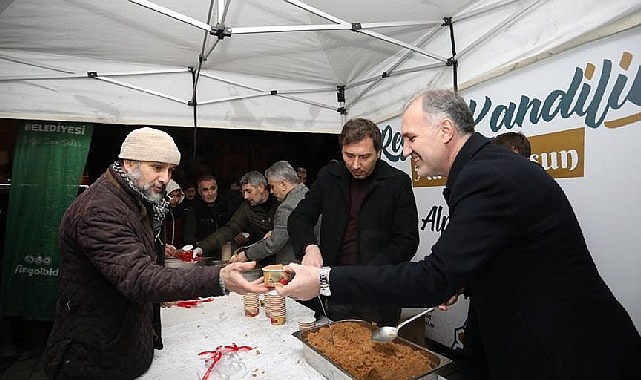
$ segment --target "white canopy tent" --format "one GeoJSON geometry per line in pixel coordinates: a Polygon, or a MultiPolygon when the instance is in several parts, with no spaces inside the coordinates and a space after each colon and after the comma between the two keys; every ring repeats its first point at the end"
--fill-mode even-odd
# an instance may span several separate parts
{"type": "MultiPolygon", "coordinates": [[[[0,0],[0,118],[165,126],[299,132],[338,133],[346,118],[365,117],[397,125],[402,105],[415,92],[427,86],[458,89],[471,98],[497,95],[510,92],[502,101],[509,102],[521,94],[546,95],[553,85],[535,86],[529,81],[545,83],[548,72],[570,64],[570,72],[587,62],[616,59],[624,52],[638,57],[637,40],[628,38],[641,26],[641,3],[637,0],[458,0],[444,1],[410,0],[383,1],[325,0],[57,0],[0,0]],[[586,44],[569,52],[581,57],[567,64],[531,65],[526,70],[514,71],[554,55],[560,61],[564,51],[586,44]],[[609,56],[589,56],[576,51],[589,50],[607,40],[609,56]]],[[[641,318],[638,288],[639,246],[636,234],[641,207],[635,192],[641,180],[634,166],[638,129],[586,128],[583,144],[589,148],[585,177],[560,180],[578,214],[601,273],[628,310],[639,330],[641,318]]],[[[415,189],[418,207],[423,211],[443,204],[440,187],[415,189]]],[[[540,133],[581,127],[582,120],[578,117],[527,130],[540,133]]],[[[426,253],[439,234],[421,230],[421,252],[426,253]]],[[[566,75],[555,89],[566,88],[566,75]]],[[[481,123],[478,129],[487,134],[488,126],[481,123]]],[[[639,66],[636,62],[629,73],[632,77],[639,66]]],[[[629,107],[636,120],[638,109],[629,107]]]]}
{"type": "Polygon", "coordinates": [[[382,1],[326,0],[189,0],[113,0],[0,0],[0,117],[7,118],[197,127],[337,133],[346,117],[364,116],[379,122],[397,115],[408,96],[426,86],[457,87],[461,90],[569,48],[640,24],[641,3],[631,0],[598,1],[526,0],[504,1],[479,0],[435,1],[413,0],[382,1]]]}

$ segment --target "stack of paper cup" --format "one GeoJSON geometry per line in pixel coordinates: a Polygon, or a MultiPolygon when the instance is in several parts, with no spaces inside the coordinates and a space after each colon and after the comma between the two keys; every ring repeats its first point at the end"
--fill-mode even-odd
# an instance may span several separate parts
{"type": "Polygon", "coordinates": [[[248,294],[243,295],[243,303],[246,317],[254,317],[258,315],[260,306],[259,299],[257,294],[248,293],[248,294]]]}
{"type": "Polygon", "coordinates": [[[313,316],[309,317],[302,318],[298,321],[299,329],[300,330],[302,331],[311,328],[315,326],[316,322],[315,318],[313,316]]]}
{"type": "Polygon", "coordinates": [[[286,313],[285,298],[277,294],[276,291],[273,290],[266,294],[265,295],[265,308],[266,314],[270,319],[271,325],[283,325],[286,320],[286,313]]]}

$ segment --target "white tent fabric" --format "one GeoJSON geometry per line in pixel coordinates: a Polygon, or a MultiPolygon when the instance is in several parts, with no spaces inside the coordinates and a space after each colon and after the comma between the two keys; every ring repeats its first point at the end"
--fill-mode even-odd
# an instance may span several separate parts
{"type": "Polygon", "coordinates": [[[362,116],[380,122],[397,115],[408,96],[427,85],[453,88],[456,66],[456,82],[461,90],[569,48],[641,24],[641,3],[634,0],[599,1],[529,0],[499,1],[485,0],[427,1],[423,0],[369,1],[343,0],[156,0],[152,2],[144,0],[0,0],[0,118],[80,121],[104,123],[226,128],[337,133],[346,118],[362,116]],[[196,119],[192,102],[196,87],[196,119]],[[339,95],[338,88],[344,88],[344,102],[339,95]]]}

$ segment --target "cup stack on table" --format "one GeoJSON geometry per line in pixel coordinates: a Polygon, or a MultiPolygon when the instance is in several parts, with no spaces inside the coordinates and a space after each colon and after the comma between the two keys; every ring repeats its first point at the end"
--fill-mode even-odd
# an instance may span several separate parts
{"type": "Polygon", "coordinates": [[[244,295],[243,296],[243,305],[245,312],[245,317],[254,317],[258,315],[260,310],[260,303],[259,296],[256,294],[249,293],[244,295]]]}
{"type": "MultiPolygon", "coordinates": [[[[265,315],[273,325],[281,325],[285,323],[286,319],[286,305],[285,298],[279,295],[273,290],[264,295],[264,311],[265,315]]],[[[256,317],[260,312],[261,301],[258,294],[245,294],[243,297],[243,305],[245,312],[245,317],[256,317]]]]}
{"type": "Polygon", "coordinates": [[[314,312],[290,298],[284,299],[288,317],[282,325],[274,325],[261,313],[255,317],[244,317],[245,313],[242,296],[234,293],[221,297],[216,297],[210,302],[204,302],[195,307],[189,308],[171,307],[161,309],[164,349],[155,351],[151,368],[140,379],[166,380],[173,379],[201,379],[207,368],[204,361],[197,355],[202,352],[214,350],[219,346],[235,344],[239,346],[250,346],[253,350],[236,353],[247,369],[246,379],[279,379],[288,378],[304,380],[326,380],[323,376],[307,363],[303,355],[303,344],[291,334],[299,330],[299,321],[313,319],[314,312]]]}
{"type": "Polygon", "coordinates": [[[281,325],[285,323],[286,319],[286,307],[284,297],[280,296],[273,289],[277,283],[285,284],[291,279],[290,274],[284,270],[282,264],[276,264],[274,265],[269,265],[262,268],[265,286],[272,289],[269,293],[265,294],[265,312],[270,321],[274,325],[281,325]]]}
{"type": "Polygon", "coordinates": [[[276,291],[273,290],[266,294],[265,295],[265,313],[270,319],[271,324],[276,325],[281,325],[285,323],[286,319],[286,309],[285,298],[277,294],[276,291]]]}
{"type": "Polygon", "coordinates": [[[302,318],[298,321],[299,329],[300,330],[302,331],[316,326],[316,321],[314,317],[309,317],[311,318],[302,318]]]}

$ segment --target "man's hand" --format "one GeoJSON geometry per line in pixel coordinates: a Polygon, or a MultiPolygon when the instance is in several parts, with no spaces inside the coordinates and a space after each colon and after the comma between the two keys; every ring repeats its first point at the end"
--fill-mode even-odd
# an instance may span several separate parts
{"type": "Polygon", "coordinates": [[[319,268],[323,267],[323,258],[320,249],[317,245],[308,245],[305,250],[305,255],[304,255],[301,263],[302,265],[311,266],[319,268]]]}
{"type": "Polygon", "coordinates": [[[246,255],[246,252],[244,251],[239,251],[230,257],[230,262],[245,262],[249,261],[249,260],[246,255]]]}
{"type": "Polygon", "coordinates": [[[457,293],[452,296],[445,302],[439,305],[438,304],[438,309],[442,311],[447,311],[449,306],[450,306],[457,302],[458,298],[458,296],[464,292],[465,288],[463,287],[457,293]]]}
{"type": "Polygon", "coordinates": [[[226,289],[229,291],[240,294],[253,293],[264,293],[270,290],[265,285],[262,275],[259,279],[249,282],[243,277],[242,272],[250,270],[255,268],[257,262],[251,261],[253,262],[237,262],[228,264],[220,270],[219,276],[221,276],[226,289]]]}
{"type": "Polygon", "coordinates": [[[174,246],[170,244],[166,244],[165,247],[165,257],[168,258],[174,257],[178,257],[178,251],[174,246]]]}
{"type": "Polygon", "coordinates": [[[239,244],[245,244],[249,239],[250,234],[246,232],[240,232],[242,233],[238,233],[234,238],[234,241],[239,244]]]}
{"type": "Polygon", "coordinates": [[[291,280],[285,285],[279,283],[275,285],[275,289],[278,294],[282,296],[287,296],[299,300],[309,300],[319,295],[320,289],[320,268],[306,265],[302,265],[291,263],[284,266],[284,271],[294,272],[293,280],[291,280]]]}

